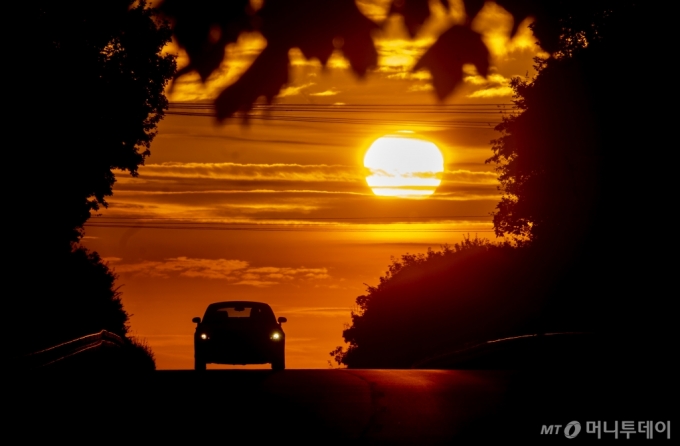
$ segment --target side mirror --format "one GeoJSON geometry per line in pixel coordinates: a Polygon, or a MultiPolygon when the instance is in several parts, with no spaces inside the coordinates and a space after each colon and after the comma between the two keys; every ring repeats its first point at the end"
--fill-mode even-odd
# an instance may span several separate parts
{"type": "Polygon", "coordinates": [[[279,316],[278,321],[279,324],[287,322],[287,318],[285,317],[280,317],[279,316]]]}
{"type": "Polygon", "coordinates": [[[193,323],[200,324],[201,320],[201,318],[199,317],[194,317],[192,320],[193,323]]]}

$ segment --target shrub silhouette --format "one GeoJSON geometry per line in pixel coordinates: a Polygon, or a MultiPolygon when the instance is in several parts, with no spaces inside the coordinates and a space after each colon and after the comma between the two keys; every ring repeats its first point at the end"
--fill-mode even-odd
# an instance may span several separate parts
{"type": "Polygon", "coordinates": [[[406,254],[394,260],[377,286],[368,286],[367,294],[357,297],[358,310],[352,314],[352,326],[342,333],[349,346],[346,352],[340,348],[331,353],[338,361],[351,367],[394,368],[408,367],[418,359],[464,345],[469,342],[539,329],[540,301],[535,300],[542,283],[534,280],[529,281],[531,273],[524,270],[528,263],[527,252],[508,243],[494,244],[485,239],[466,239],[461,243],[444,247],[439,251],[429,249],[426,254],[406,254]]]}

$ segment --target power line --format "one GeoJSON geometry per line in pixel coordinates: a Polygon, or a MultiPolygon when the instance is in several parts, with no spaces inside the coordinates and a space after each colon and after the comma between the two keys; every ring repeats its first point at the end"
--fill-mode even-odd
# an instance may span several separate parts
{"type": "Polygon", "coordinates": [[[478,218],[490,218],[490,215],[466,216],[390,217],[289,217],[253,217],[248,220],[265,221],[279,220],[317,222],[357,222],[366,221],[364,223],[336,226],[327,223],[318,225],[306,224],[271,224],[235,222],[225,222],[223,218],[214,217],[210,218],[191,217],[187,218],[167,217],[134,217],[124,216],[96,217],[86,223],[86,227],[141,229],[207,230],[271,232],[364,232],[387,233],[420,232],[452,232],[456,233],[475,232],[494,232],[480,228],[446,228],[439,227],[431,228],[392,228],[386,227],[378,228],[362,226],[379,224],[386,225],[405,223],[403,220],[420,221],[424,224],[447,224],[443,220],[478,218]],[[385,220],[386,218],[394,221],[386,223],[376,223],[375,220],[385,220]],[[208,220],[220,220],[212,223],[208,220]]]}
{"type": "Polygon", "coordinates": [[[360,233],[468,233],[472,232],[479,233],[491,233],[495,231],[489,230],[473,228],[465,229],[416,229],[412,228],[406,229],[391,229],[355,228],[309,227],[260,227],[232,226],[223,225],[221,226],[165,226],[136,224],[109,224],[87,223],[84,225],[88,227],[111,228],[134,229],[158,229],[181,230],[199,230],[222,231],[239,231],[262,232],[332,232],[343,233],[347,232],[360,233]]]}
{"type": "MultiPolygon", "coordinates": [[[[439,127],[464,128],[492,128],[503,121],[445,121],[423,120],[391,120],[364,118],[330,118],[303,116],[299,117],[291,116],[289,117],[281,116],[249,115],[242,118],[236,117],[230,119],[234,120],[239,119],[270,121],[316,123],[347,124],[368,125],[409,126],[419,125],[439,127]]],[[[165,114],[199,117],[215,117],[215,113],[175,112],[169,111],[165,114]]]]}
{"type": "MultiPolygon", "coordinates": [[[[289,104],[255,105],[251,111],[235,116],[231,119],[316,123],[406,126],[419,125],[442,127],[483,129],[493,127],[502,122],[502,117],[517,110],[512,103],[498,103],[494,104],[423,105],[393,104],[320,105],[314,104],[289,104]],[[440,118],[454,115],[471,116],[468,120],[436,119],[388,119],[387,115],[427,115],[440,118]],[[346,117],[347,114],[383,114],[383,118],[346,117]],[[340,113],[342,117],[327,116],[340,113]],[[302,113],[313,113],[314,115],[299,115],[302,113]]],[[[183,102],[172,102],[166,114],[203,117],[215,117],[213,105],[209,103],[183,102]]]]}
{"type": "MultiPolygon", "coordinates": [[[[247,217],[248,220],[292,220],[305,221],[328,220],[332,221],[337,220],[375,220],[382,219],[405,220],[415,220],[438,219],[442,220],[449,219],[478,218],[488,218],[493,217],[490,215],[459,215],[455,216],[377,216],[355,217],[297,217],[293,216],[287,217],[247,217]]],[[[176,222],[187,222],[187,224],[194,222],[200,223],[209,220],[217,220],[222,221],[229,217],[208,217],[204,218],[200,217],[144,217],[122,216],[99,216],[92,219],[131,220],[172,220],[176,222]]],[[[230,217],[233,218],[240,218],[238,217],[230,217]]]]}
{"type": "MultiPolygon", "coordinates": [[[[402,110],[405,109],[430,109],[438,111],[460,108],[516,108],[516,104],[509,102],[504,103],[498,103],[476,104],[469,103],[457,104],[409,104],[405,103],[389,104],[325,104],[291,103],[253,104],[252,110],[287,109],[300,109],[307,108],[320,110],[325,109],[332,111],[339,111],[353,109],[361,109],[374,108],[387,109],[394,108],[402,110]]],[[[168,103],[170,107],[213,108],[213,101],[173,101],[168,103]]]]}

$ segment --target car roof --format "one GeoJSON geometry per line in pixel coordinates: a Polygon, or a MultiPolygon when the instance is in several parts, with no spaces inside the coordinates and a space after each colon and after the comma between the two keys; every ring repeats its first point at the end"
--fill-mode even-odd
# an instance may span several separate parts
{"type": "Polygon", "coordinates": [[[271,307],[267,304],[262,302],[246,301],[225,301],[223,302],[218,302],[210,304],[207,308],[218,308],[236,306],[254,306],[271,307]]]}

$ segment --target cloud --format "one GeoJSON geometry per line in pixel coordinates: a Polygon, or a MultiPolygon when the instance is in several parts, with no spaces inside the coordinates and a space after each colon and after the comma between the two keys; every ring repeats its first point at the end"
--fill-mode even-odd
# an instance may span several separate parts
{"type": "MultiPolygon", "coordinates": [[[[497,173],[491,170],[475,171],[476,167],[453,164],[442,174],[423,173],[409,176],[413,180],[441,181],[433,195],[419,203],[376,197],[367,182],[368,171],[361,165],[310,164],[174,163],[142,165],[139,178],[125,176],[116,184],[114,196],[109,199],[109,208],[102,210],[102,217],[88,220],[87,227],[114,227],[130,229],[148,228],[155,231],[164,229],[237,231],[320,230],[339,230],[367,223],[383,224],[393,222],[384,218],[408,215],[454,215],[459,211],[443,211],[437,203],[468,202],[465,206],[492,208],[499,199],[497,173]]],[[[250,271],[262,281],[288,281],[285,271],[250,271]],[[284,274],[266,278],[264,274],[284,274]]],[[[185,276],[223,277],[223,273],[194,265],[185,276]]],[[[160,266],[147,264],[148,274],[159,276],[173,274],[160,266]]],[[[259,264],[249,268],[273,267],[259,264]]],[[[240,273],[234,282],[241,280],[240,273]]],[[[118,260],[115,265],[126,263],[118,260]]]]}
{"type": "Polygon", "coordinates": [[[472,98],[480,98],[503,97],[511,97],[514,92],[511,87],[507,86],[503,87],[494,87],[482,90],[478,90],[466,96],[472,98]]]}
{"type": "Polygon", "coordinates": [[[236,280],[235,273],[240,270],[245,270],[248,266],[248,262],[240,260],[216,259],[202,259],[182,257],[170,258],[161,261],[145,261],[134,264],[120,264],[115,267],[117,273],[131,273],[138,276],[144,276],[165,278],[169,278],[174,275],[186,277],[216,279],[236,280]]]}
{"type": "Polygon", "coordinates": [[[268,287],[277,284],[277,282],[268,281],[252,280],[243,280],[236,283],[234,284],[237,285],[244,285],[258,287],[268,287]]]}
{"type": "Polygon", "coordinates": [[[386,77],[389,79],[410,80],[419,81],[428,81],[432,79],[431,74],[427,71],[422,70],[417,72],[403,71],[395,72],[387,75],[386,77]]]}
{"type": "Polygon", "coordinates": [[[383,21],[387,17],[387,13],[389,10],[389,0],[357,0],[356,3],[357,6],[364,15],[374,21],[379,22],[383,21]]]}
{"type": "Polygon", "coordinates": [[[114,269],[117,273],[168,279],[172,277],[180,277],[225,280],[237,285],[245,285],[259,287],[266,287],[286,282],[301,281],[313,281],[331,279],[327,268],[287,267],[251,267],[247,261],[230,259],[211,259],[179,257],[165,259],[161,261],[145,261],[134,263],[116,265],[114,269]]]}
{"type": "Polygon", "coordinates": [[[485,86],[490,85],[509,85],[510,80],[502,75],[497,73],[490,74],[485,78],[479,75],[474,68],[474,66],[470,66],[474,69],[467,71],[466,69],[468,75],[464,79],[465,82],[470,83],[476,85],[481,85],[485,86]]]}
{"type": "Polygon", "coordinates": [[[321,92],[315,93],[310,93],[310,96],[333,96],[339,94],[340,92],[333,89],[329,90],[326,90],[321,92]]]}
{"type": "MultiPolygon", "coordinates": [[[[364,172],[361,167],[337,165],[314,164],[310,165],[296,164],[249,164],[227,163],[186,163],[169,162],[158,164],[149,164],[140,168],[140,179],[171,178],[205,178],[229,180],[236,180],[259,181],[264,180],[340,182],[362,180],[364,172]]],[[[139,179],[121,176],[122,182],[133,182],[139,179]]]]}
{"type": "Polygon", "coordinates": [[[498,173],[493,172],[462,170],[454,170],[444,172],[444,181],[448,183],[465,184],[473,184],[498,185],[498,173]]]}
{"type": "Polygon", "coordinates": [[[326,279],[330,278],[327,268],[307,268],[303,267],[299,268],[279,267],[261,267],[257,268],[248,268],[248,277],[243,277],[249,279],[257,279],[261,278],[272,279],[277,279],[281,281],[289,281],[299,277],[303,277],[307,279],[326,279]]]}
{"type": "Polygon", "coordinates": [[[250,271],[256,273],[260,274],[273,273],[278,273],[281,269],[282,268],[274,267],[261,267],[257,268],[251,268],[250,271]]]}
{"type": "Polygon", "coordinates": [[[119,262],[123,259],[122,258],[116,257],[105,257],[101,259],[105,262],[112,263],[119,262]]]}
{"type": "Polygon", "coordinates": [[[481,88],[465,96],[471,98],[509,97],[510,97],[515,93],[510,86],[510,79],[505,77],[498,73],[494,73],[485,78],[476,73],[476,70],[466,70],[469,74],[464,78],[464,82],[481,88]]]}
{"type": "MultiPolygon", "coordinates": [[[[296,67],[313,67],[321,69],[321,63],[317,58],[307,59],[299,49],[300,48],[292,48],[289,52],[289,58],[291,66],[296,67]]],[[[337,69],[348,69],[350,66],[348,61],[343,56],[341,51],[335,50],[331,55],[326,64],[326,68],[337,69]]]]}
{"type": "Polygon", "coordinates": [[[408,92],[414,92],[429,91],[433,91],[434,87],[430,84],[414,84],[407,89],[408,92]]]}
{"type": "Polygon", "coordinates": [[[431,78],[428,72],[422,71],[413,73],[412,70],[417,61],[434,42],[433,38],[421,38],[416,40],[400,39],[380,39],[376,40],[376,49],[378,53],[378,63],[377,72],[384,74],[387,78],[394,79],[402,79],[425,80],[431,78]]]}
{"type": "MultiPolygon", "coordinates": [[[[227,86],[240,77],[249,67],[258,54],[266,47],[266,39],[258,32],[240,33],[237,42],[226,46],[225,58],[221,65],[209,78],[204,84],[197,73],[191,73],[183,76],[174,82],[171,100],[176,101],[187,101],[213,99],[227,86]]],[[[178,55],[177,66],[182,67],[188,64],[188,58],[185,51],[178,48],[173,44],[166,48],[166,51],[178,55]]]]}
{"type": "Polygon", "coordinates": [[[279,92],[278,96],[281,97],[293,96],[297,95],[302,94],[303,90],[317,84],[313,83],[309,83],[298,86],[289,86],[284,88],[279,92]]]}
{"type": "Polygon", "coordinates": [[[529,26],[532,21],[531,19],[525,19],[518,27],[517,34],[510,40],[510,34],[513,24],[513,18],[511,14],[495,2],[486,2],[483,8],[475,18],[472,24],[473,29],[483,35],[483,39],[490,51],[493,57],[502,57],[506,56],[510,53],[527,49],[532,49],[538,53],[540,49],[536,44],[536,40],[529,26]]]}

